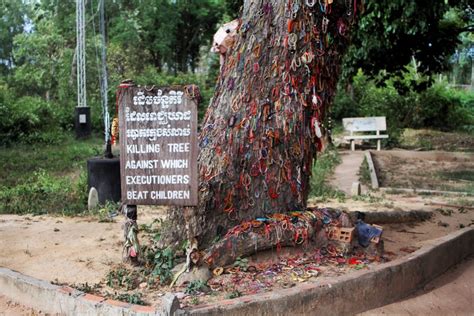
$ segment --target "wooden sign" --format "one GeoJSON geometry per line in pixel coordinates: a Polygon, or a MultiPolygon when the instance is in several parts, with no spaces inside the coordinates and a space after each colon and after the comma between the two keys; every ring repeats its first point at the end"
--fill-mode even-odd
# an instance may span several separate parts
{"type": "Polygon", "coordinates": [[[197,103],[190,93],[186,93],[186,87],[179,86],[175,87],[149,88],[122,84],[117,92],[119,109],[121,182],[122,200],[125,204],[146,205],[168,205],[191,206],[197,205],[197,103]]]}

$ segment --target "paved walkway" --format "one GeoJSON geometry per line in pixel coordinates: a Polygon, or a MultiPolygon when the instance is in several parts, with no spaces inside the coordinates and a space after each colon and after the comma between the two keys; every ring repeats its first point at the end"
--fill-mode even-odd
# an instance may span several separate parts
{"type": "Polygon", "coordinates": [[[389,305],[360,314],[364,316],[375,315],[467,315],[474,315],[474,257],[470,257],[441,276],[428,284],[423,289],[406,299],[389,305]]]}
{"type": "MultiPolygon", "coordinates": [[[[351,196],[351,192],[352,184],[359,181],[359,174],[358,176],[359,169],[364,159],[365,152],[360,150],[356,151],[339,151],[342,161],[336,168],[330,182],[333,187],[338,189],[346,193],[346,195],[351,196]]],[[[364,188],[362,188],[362,193],[364,193],[364,188]]]]}

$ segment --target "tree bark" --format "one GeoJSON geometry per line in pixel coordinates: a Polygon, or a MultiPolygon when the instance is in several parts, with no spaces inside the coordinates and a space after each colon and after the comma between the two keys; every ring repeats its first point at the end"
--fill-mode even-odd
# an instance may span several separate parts
{"type": "MultiPolygon", "coordinates": [[[[353,226],[353,221],[348,214],[334,209],[320,209],[314,208],[309,209],[305,212],[293,212],[289,215],[285,214],[274,214],[270,218],[263,221],[254,220],[243,222],[229,230],[225,237],[220,240],[209,247],[204,255],[203,260],[210,268],[218,267],[222,267],[234,262],[239,257],[245,257],[260,251],[274,248],[278,251],[280,247],[307,246],[310,244],[319,248],[327,246],[329,242],[327,230],[334,227],[329,227],[329,223],[335,227],[342,227],[347,228],[353,226]]],[[[344,245],[349,248],[350,242],[344,245]]],[[[338,243],[333,240],[332,243],[338,243]]]]}
{"type": "Polygon", "coordinates": [[[309,181],[313,160],[321,147],[325,132],[324,123],[328,108],[333,98],[340,71],[341,60],[348,43],[348,34],[355,14],[354,5],[357,1],[315,1],[248,0],[244,2],[243,15],[233,48],[228,52],[218,80],[214,96],[206,113],[199,138],[200,152],[199,156],[200,188],[199,204],[195,209],[193,215],[184,221],[181,211],[172,211],[171,239],[186,238],[181,227],[186,221],[188,233],[197,237],[201,248],[209,246],[215,238],[240,222],[275,213],[305,210],[309,190],[309,181]]]}

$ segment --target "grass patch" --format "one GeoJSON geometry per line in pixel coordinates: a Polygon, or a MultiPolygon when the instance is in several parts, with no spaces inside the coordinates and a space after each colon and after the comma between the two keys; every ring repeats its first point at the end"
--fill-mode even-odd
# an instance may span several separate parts
{"type": "Polygon", "coordinates": [[[364,159],[359,169],[358,176],[359,174],[359,182],[365,185],[371,186],[371,179],[370,172],[368,164],[366,157],[364,157],[364,159]]]}
{"type": "Polygon", "coordinates": [[[312,175],[310,181],[310,191],[309,198],[316,198],[319,200],[325,200],[329,198],[345,199],[344,193],[335,189],[328,184],[328,179],[333,173],[336,166],[341,163],[341,159],[339,153],[334,147],[330,147],[317,157],[316,161],[313,165],[312,171],[312,175]]]}
{"type": "Polygon", "coordinates": [[[102,154],[102,138],[96,136],[87,140],[75,140],[72,135],[68,135],[62,143],[58,144],[45,145],[41,144],[25,145],[23,144],[7,148],[5,147],[0,149],[0,165],[4,166],[0,170],[0,185],[5,186],[14,186],[18,184],[23,183],[34,173],[42,170],[55,176],[62,176],[81,167],[84,167],[88,158],[102,154]]]}
{"type": "Polygon", "coordinates": [[[374,203],[379,203],[383,201],[384,199],[383,197],[375,196],[369,193],[367,194],[365,194],[357,196],[352,196],[352,200],[356,201],[360,201],[369,203],[373,204],[374,203]]]}
{"type": "Polygon", "coordinates": [[[116,293],[108,296],[115,300],[127,302],[131,304],[142,305],[147,305],[147,302],[143,300],[142,295],[141,293],[137,292],[133,293],[116,293]]]}
{"type": "Polygon", "coordinates": [[[434,150],[455,151],[474,152],[474,142],[473,133],[459,132],[444,132],[435,130],[423,129],[409,129],[405,129],[401,138],[400,147],[408,149],[415,149],[425,151],[434,150]]]}
{"type": "Polygon", "coordinates": [[[438,172],[438,177],[442,178],[440,179],[451,180],[455,181],[458,180],[470,181],[474,182],[474,170],[458,170],[454,171],[446,171],[438,172]]]}
{"type": "Polygon", "coordinates": [[[463,206],[474,207],[474,199],[462,198],[457,198],[455,199],[450,199],[449,202],[451,204],[459,206],[463,206]]]}
{"type": "Polygon", "coordinates": [[[390,189],[383,191],[387,194],[392,195],[405,195],[409,192],[407,192],[403,190],[394,188],[390,188],[390,189]]]}
{"type": "Polygon", "coordinates": [[[21,145],[1,149],[0,154],[0,163],[3,167],[0,171],[0,213],[19,214],[31,213],[35,214],[58,213],[65,215],[72,215],[83,211],[87,203],[87,173],[85,169],[87,159],[100,154],[102,139],[97,137],[86,140],[76,140],[69,134],[62,143],[46,145],[21,145]]]}

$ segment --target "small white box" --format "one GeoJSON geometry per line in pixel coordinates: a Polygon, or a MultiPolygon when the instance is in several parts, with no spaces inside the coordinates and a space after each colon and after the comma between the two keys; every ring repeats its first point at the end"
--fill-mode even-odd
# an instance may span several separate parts
{"type": "Polygon", "coordinates": [[[84,114],[80,114],[79,117],[79,123],[82,124],[86,124],[86,115],[84,114]]]}

